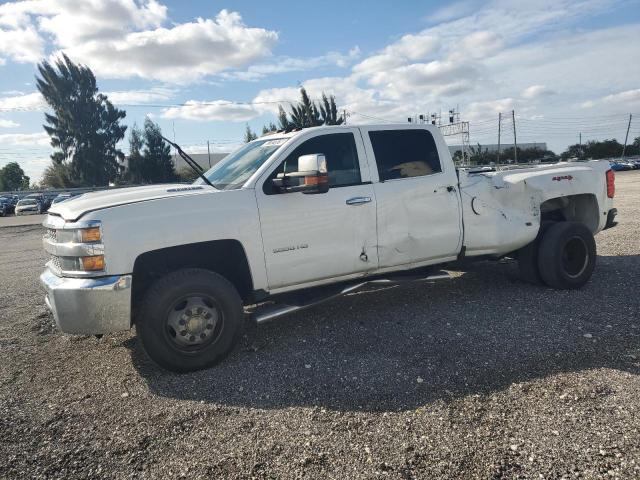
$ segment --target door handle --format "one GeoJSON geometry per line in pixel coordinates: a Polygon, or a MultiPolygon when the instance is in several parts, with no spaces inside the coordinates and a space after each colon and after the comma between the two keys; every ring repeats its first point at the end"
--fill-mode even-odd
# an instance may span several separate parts
{"type": "Polygon", "coordinates": [[[367,203],[369,203],[372,201],[371,197],[352,197],[354,198],[347,199],[346,202],[347,205],[359,205],[367,203]]]}

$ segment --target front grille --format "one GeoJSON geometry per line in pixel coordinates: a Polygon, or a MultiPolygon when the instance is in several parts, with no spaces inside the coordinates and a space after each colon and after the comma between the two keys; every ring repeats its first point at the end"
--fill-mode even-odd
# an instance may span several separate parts
{"type": "Polygon", "coordinates": [[[61,271],[62,269],[61,263],[59,257],[55,256],[51,255],[53,256],[50,256],[50,261],[52,265],[57,271],[61,271]]]}
{"type": "Polygon", "coordinates": [[[53,242],[57,242],[57,230],[53,229],[46,229],[45,235],[45,238],[49,239],[53,242]]]}

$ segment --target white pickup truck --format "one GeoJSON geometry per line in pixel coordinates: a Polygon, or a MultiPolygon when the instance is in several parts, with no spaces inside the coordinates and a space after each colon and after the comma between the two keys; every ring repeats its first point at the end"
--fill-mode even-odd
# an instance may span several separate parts
{"type": "Polygon", "coordinates": [[[372,282],[443,278],[437,267],[463,258],[494,259],[510,256],[518,259],[523,280],[556,288],[579,288],[589,280],[597,260],[594,234],[614,224],[614,175],[606,161],[571,163],[490,172],[456,169],[440,131],[431,125],[388,125],[316,127],[288,133],[274,133],[246,144],[202,175],[193,185],[158,185],[87,194],[52,206],[44,223],[46,230],[43,242],[50,259],[41,278],[47,301],[60,331],[79,334],[101,334],[130,329],[134,324],[145,351],[158,365],[178,372],[209,367],[224,358],[238,341],[247,311],[260,323],[372,282]]]}

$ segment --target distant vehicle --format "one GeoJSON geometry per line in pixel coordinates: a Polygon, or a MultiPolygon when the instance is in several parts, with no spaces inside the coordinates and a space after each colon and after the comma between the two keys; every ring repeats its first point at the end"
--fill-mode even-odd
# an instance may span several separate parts
{"type": "Polygon", "coordinates": [[[624,171],[633,170],[634,168],[631,164],[627,163],[617,162],[612,162],[611,165],[611,169],[615,171],[624,171]]]}
{"type": "Polygon", "coordinates": [[[43,203],[39,198],[30,196],[28,196],[17,202],[15,209],[15,216],[23,215],[36,214],[41,214],[45,211],[43,203]]]}
{"type": "Polygon", "coordinates": [[[13,199],[10,197],[0,197],[0,216],[5,216],[10,214],[14,212],[15,210],[15,204],[13,203],[13,199]]]}
{"type": "Polygon", "coordinates": [[[78,194],[68,192],[64,192],[59,194],[52,200],[52,205],[69,199],[74,197],[78,195],[78,194]]]}

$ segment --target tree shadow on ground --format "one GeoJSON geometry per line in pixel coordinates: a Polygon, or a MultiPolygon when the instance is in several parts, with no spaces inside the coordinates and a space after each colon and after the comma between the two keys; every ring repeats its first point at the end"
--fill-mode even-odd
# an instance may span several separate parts
{"type": "Polygon", "coordinates": [[[235,406],[263,408],[283,408],[291,406],[318,406],[347,411],[389,411],[413,409],[438,399],[448,399],[475,393],[484,394],[503,389],[509,385],[562,372],[573,372],[602,367],[640,373],[640,296],[637,291],[640,268],[640,256],[598,257],[598,265],[590,283],[579,291],[559,291],[525,284],[516,279],[516,266],[512,263],[483,262],[471,265],[457,278],[430,284],[416,283],[353,294],[248,330],[239,348],[221,364],[207,370],[181,376],[165,372],[147,359],[134,338],[127,341],[135,367],[154,393],[161,396],[235,406]]]}

